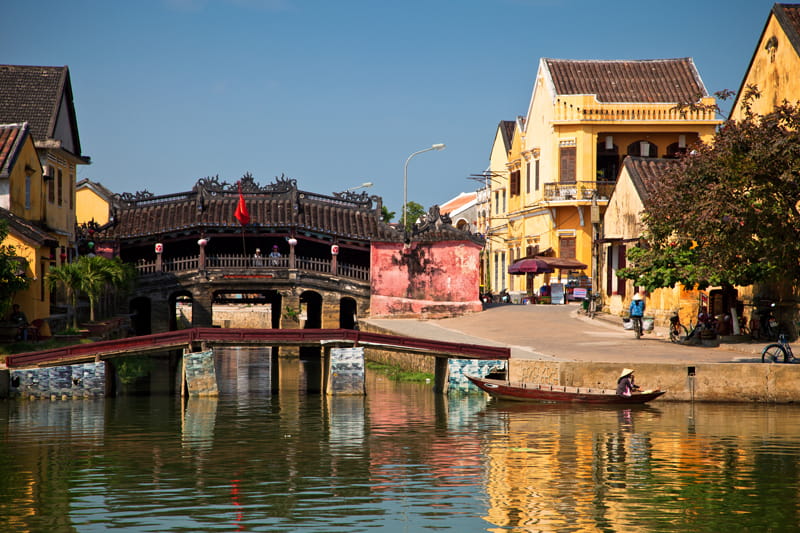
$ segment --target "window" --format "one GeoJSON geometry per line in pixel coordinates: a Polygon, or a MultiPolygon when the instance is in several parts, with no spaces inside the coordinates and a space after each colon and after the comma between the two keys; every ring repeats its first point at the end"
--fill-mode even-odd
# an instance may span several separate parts
{"type": "Polygon", "coordinates": [[[53,179],[53,168],[49,166],[49,170],[47,174],[50,178],[47,182],[48,192],[48,199],[49,203],[55,203],[55,183],[53,179]]]}
{"type": "Polygon", "coordinates": [[[74,185],[75,182],[74,175],[70,174],[69,198],[69,208],[74,211],[74,200],[75,196],[74,185]]]}
{"type": "Polygon", "coordinates": [[[539,159],[535,159],[535,171],[534,190],[538,191],[540,186],[540,163],[539,159]]]}
{"type": "Polygon", "coordinates": [[[530,162],[529,160],[526,164],[526,193],[530,194],[531,190],[531,167],[530,162]]]}
{"type": "Polygon", "coordinates": [[[60,168],[57,173],[57,189],[58,187],[57,194],[58,200],[57,205],[62,207],[63,203],[63,174],[60,168]]]}
{"type": "Polygon", "coordinates": [[[559,181],[563,183],[576,183],[576,147],[571,146],[569,147],[560,147],[560,170],[559,181]]]}
{"type": "Polygon", "coordinates": [[[628,145],[627,150],[627,155],[645,157],[651,157],[653,158],[658,157],[658,146],[646,140],[638,140],[628,145]]]}
{"type": "Polygon", "coordinates": [[[25,183],[25,209],[30,211],[31,207],[31,176],[26,174],[25,183]]]}
{"type": "Polygon", "coordinates": [[[510,183],[509,192],[511,196],[516,196],[520,194],[520,170],[518,169],[510,172],[510,183]]]}
{"type": "Polygon", "coordinates": [[[559,237],[559,256],[562,258],[576,258],[576,237],[559,237]]]}

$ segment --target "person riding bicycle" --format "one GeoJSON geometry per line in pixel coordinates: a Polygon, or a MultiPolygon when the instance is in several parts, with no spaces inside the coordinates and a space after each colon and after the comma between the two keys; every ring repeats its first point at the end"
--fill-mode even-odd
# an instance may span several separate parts
{"type": "Polygon", "coordinates": [[[641,294],[637,292],[633,297],[630,305],[629,312],[631,319],[638,318],[640,321],[643,316],[645,311],[645,302],[641,294]]]}

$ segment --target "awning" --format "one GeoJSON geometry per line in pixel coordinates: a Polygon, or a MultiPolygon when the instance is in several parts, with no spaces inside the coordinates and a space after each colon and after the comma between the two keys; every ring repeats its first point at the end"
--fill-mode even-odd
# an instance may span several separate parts
{"type": "Polygon", "coordinates": [[[525,258],[527,259],[522,259],[515,262],[508,267],[508,274],[514,274],[541,273],[552,273],[556,269],[541,258],[525,258]]]}
{"type": "Polygon", "coordinates": [[[573,258],[565,258],[541,256],[536,256],[531,259],[535,259],[543,261],[548,264],[551,268],[556,269],[575,270],[579,270],[588,268],[587,265],[573,258]]]}

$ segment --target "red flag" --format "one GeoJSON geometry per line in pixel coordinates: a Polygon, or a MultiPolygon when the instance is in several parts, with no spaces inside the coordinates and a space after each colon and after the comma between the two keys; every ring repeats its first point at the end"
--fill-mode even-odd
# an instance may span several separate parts
{"type": "Polygon", "coordinates": [[[234,216],[239,221],[241,225],[247,225],[250,221],[250,216],[246,206],[244,198],[242,194],[241,188],[241,184],[239,182],[238,186],[239,190],[239,199],[236,210],[234,216]]]}

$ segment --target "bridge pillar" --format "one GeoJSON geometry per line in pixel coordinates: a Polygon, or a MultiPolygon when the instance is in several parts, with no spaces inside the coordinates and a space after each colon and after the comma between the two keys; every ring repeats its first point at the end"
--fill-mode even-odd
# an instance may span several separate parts
{"type": "Polygon", "coordinates": [[[447,389],[448,371],[448,357],[435,357],[434,378],[434,393],[446,393],[447,389]]]}
{"type": "Polygon", "coordinates": [[[189,396],[218,396],[218,390],[213,350],[206,350],[208,351],[190,353],[185,352],[183,356],[183,383],[181,389],[181,394],[184,395],[188,393],[189,396]]]}
{"type": "Polygon", "coordinates": [[[192,290],[192,296],[193,300],[192,305],[192,327],[212,327],[213,323],[212,298],[210,290],[192,290]]]}
{"type": "Polygon", "coordinates": [[[301,309],[299,293],[288,290],[280,290],[279,292],[283,308],[279,310],[280,314],[280,329],[296,329],[300,328],[299,314],[301,309]]]}
{"type": "Polygon", "coordinates": [[[364,347],[338,348],[334,347],[325,349],[329,355],[327,369],[327,380],[326,394],[331,395],[366,395],[364,353],[364,347]]]}

